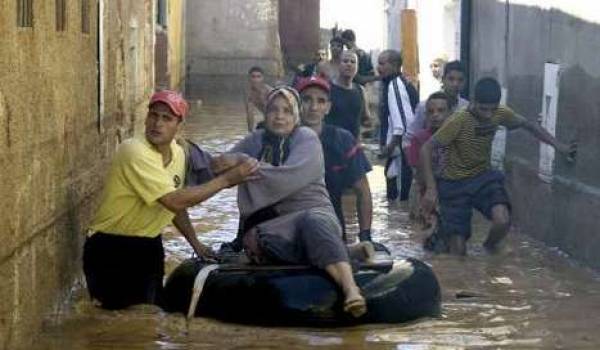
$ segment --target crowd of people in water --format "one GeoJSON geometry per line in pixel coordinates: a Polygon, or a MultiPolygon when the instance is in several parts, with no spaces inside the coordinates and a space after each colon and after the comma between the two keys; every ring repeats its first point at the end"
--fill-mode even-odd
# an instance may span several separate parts
{"type": "Polygon", "coordinates": [[[116,152],[106,182],[100,206],[91,225],[84,249],[84,270],[90,295],[105,308],[116,309],[139,303],[161,304],[164,270],[164,252],[160,233],[171,222],[189,242],[199,258],[218,261],[219,255],[197,239],[186,209],[201,203],[223,189],[236,186],[240,220],[236,240],[223,245],[221,250],[245,252],[248,262],[254,264],[289,264],[309,265],[325,270],[344,294],[344,310],[357,318],[367,311],[365,300],[354,279],[351,263],[355,256],[368,257],[374,249],[371,236],[372,200],[367,173],[372,169],[361,145],[361,128],[372,128],[377,124],[381,159],[385,162],[386,194],[389,201],[410,201],[412,217],[430,231],[424,248],[433,252],[464,255],[471,232],[472,208],[480,211],[492,224],[484,246],[494,253],[510,229],[511,208],[502,173],[491,168],[490,161],[492,141],[499,125],[511,129],[522,128],[566,156],[573,156],[577,145],[561,143],[537,124],[500,105],[501,89],[494,77],[477,80],[470,101],[461,96],[467,77],[466,69],[460,61],[437,62],[441,89],[420,101],[417,88],[402,75],[402,55],[396,50],[385,50],[379,55],[374,69],[369,55],[357,47],[354,31],[346,30],[330,39],[330,60],[323,50],[317,53],[314,61],[302,67],[288,84],[269,86],[260,67],[249,68],[246,101],[248,135],[222,155],[211,155],[194,143],[176,138],[188,113],[188,104],[179,93],[169,90],[156,92],[149,102],[144,135],[124,141],[116,152]],[[348,241],[341,197],[348,193],[355,195],[359,230],[357,243],[348,241]],[[380,92],[377,120],[371,116],[365,85],[379,82],[380,92]]]}

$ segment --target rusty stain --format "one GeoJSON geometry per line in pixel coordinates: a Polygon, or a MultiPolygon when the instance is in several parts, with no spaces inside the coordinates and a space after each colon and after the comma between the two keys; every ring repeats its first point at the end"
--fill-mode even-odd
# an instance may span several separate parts
{"type": "Polygon", "coordinates": [[[12,113],[10,107],[5,101],[4,95],[0,92],[0,116],[6,116],[4,128],[5,126],[5,132],[6,142],[7,148],[11,148],[12,144],[11,129],[12,117],[12,113]]]}

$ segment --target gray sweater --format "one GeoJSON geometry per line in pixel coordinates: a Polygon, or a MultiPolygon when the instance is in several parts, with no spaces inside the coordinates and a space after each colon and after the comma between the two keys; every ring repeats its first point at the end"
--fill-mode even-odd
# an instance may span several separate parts
{"type": "MultiPolygon", "coordinates": [[[[245,183],[238,186],[238,204],[240,212],[242,218],[246,218],[258,210],[273,205],[281,216],[303,210],[315,208],[330,212],[335,215],[325,186],[324,175],[324,160],[321,143],[315,132],[306,127],[299,127],[291,134],[289,156],[281,166],[275,166],[265,163],[261,163],[259,171],[260,179],[245,183]]],[[[241,152],[258,159],[262,146],[262,138],[265,130],[258,130],[247,136],[232,148],[229,152],[241,152]]]]}

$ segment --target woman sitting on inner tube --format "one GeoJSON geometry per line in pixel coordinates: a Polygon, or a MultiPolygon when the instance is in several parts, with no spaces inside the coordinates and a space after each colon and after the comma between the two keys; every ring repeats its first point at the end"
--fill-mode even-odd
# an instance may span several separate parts
{"type": "Polygon", "coordinates": [[[221,158],[220,163],[212,165],[216,170],[228,168],[241,153],[259,160],[260,164],[256,179],[238,186],[238,204],[241,216],[240,226],[245,252],[252,262],[259,264],[308,264],[325,270],[341,288],[345,296],[344,310],[357,318],[366,312],[366,303],[353,277],[347,249],[342,240],[342,231],[326,190],[324,179],[324,161],[320,139],[311,129],[299,125],[299,113],[300,103],[298,94],[294,89],[285,86],[273,89],[267,96],[265,121],[265,128],[251,133],[230,150],[231,158],[221,158]]]}

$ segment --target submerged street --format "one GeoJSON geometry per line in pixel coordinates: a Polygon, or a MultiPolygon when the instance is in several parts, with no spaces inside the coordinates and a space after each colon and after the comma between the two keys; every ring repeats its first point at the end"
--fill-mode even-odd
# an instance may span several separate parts
{"type": "MultiPolygon", "coordinates": [[[[412,228],[404,204],[389,205],[386,201],[382,166],[375,166],[369,177],[374,198],[374,238],[388,246],[396,257],[416,257],[432,265],[442,286],[443,300],[443,315],[437,319],[424,319],[408,324],[384,325],[367,325],[350,328],[326,329],[265,328],[222,323],[214,320],[198,318],[187,324],[183,315],[165,313],[152,306],[140,306],[121,311],[105,311],[92,305],[83,286],[79,285],[63,308],[47,320],[34,349],[67,349],[298,349],[312,347],[327,349],[478,349],[483,348],[524,349],[594,349],[600,340],[600,278],[591,271],[577,265],[556,250],[546,247],[515,231],[508,237],[504,251],[496,256],[486,255],[480,245],[487,228],[478,224],[467,257],[432,256],[421,249],[422,236],[412,228]]],[[[245,121],[240,108],[203,107],[188,119],[184,135],[211,152],[222,152],[244,135],[245,121]]],[[[233,239],[237,226],[237,213],[234,188],[223,192],[190,212],[201,241],[217,249],[220,243],[233,239]]],[[[191,249],[179,234],[166,232],[164,236],[168,272],[191,255],[191,249]]],[[[357,231],[355,222],[349,226],[352,236],[357,231]]],[[[366,145],[367,150],[375,150],[374,146],[366,145]]]]}

